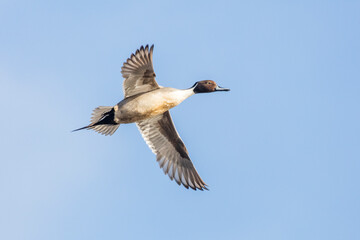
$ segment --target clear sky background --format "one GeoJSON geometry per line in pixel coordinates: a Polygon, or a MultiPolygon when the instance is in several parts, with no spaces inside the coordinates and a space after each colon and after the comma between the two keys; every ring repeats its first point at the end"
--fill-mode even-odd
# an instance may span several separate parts
{"type": "Polygon", "coordinates": [[[1,0],[0,6],[0,240],[115,239],[245,239],[249,240],[360,239],[360,24],[360,1],[181,1],[101,1],[23,1],[1,0]],[[100,105],[114,105],[123,98],[120,68],[128,56],[143,44],[155,44],[154,65],[159,85],[185,89],[192,86],[197,80],[213,79],[221,86],[231,88],[230,92],[195,95],[171,111],[176,126],[200,175],[209,186],[210,191],[192,191],[179,186],[164,175],[134,124],[122,125],[113,136],[107,137],[88,131],[70,133],[73,129],[87,125],[94,108],[100,105]]]}

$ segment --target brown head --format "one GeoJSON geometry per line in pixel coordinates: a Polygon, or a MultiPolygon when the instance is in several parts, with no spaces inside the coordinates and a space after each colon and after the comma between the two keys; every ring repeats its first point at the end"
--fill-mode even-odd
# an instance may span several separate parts
{"type": "Polygon", "coordinates": [[[229,91],[231,90],[227,88],[223,88],[217,85],[214,81],[210,80],[202,80],[204,81],[199,81],[194,84],[192,88],[195,93],[205,93],[219,91],[229,91]]]}

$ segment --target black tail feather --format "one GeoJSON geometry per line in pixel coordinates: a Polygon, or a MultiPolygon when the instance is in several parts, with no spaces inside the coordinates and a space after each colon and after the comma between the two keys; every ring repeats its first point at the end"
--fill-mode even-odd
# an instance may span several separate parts
{"type": "Polygon", "coordinates": [[[73,132],[85,129],[90,129],[91,127],[91,125],[89,125],[87,126],[70,131],[73,132]]]}
{"type": "Polygon", "coordinates": [[[108,135],[112,135],[117,129],[119,125],[120,124],[116,123],[114,119],[115,115],[115,111],[113,107],[99,107],[94,110],[92,120],[91,118],[91,122],[92,123],[87,126],[73,130],[72,132],[81,130],[86,129],[92,129],[102,134],[108,135]]]}

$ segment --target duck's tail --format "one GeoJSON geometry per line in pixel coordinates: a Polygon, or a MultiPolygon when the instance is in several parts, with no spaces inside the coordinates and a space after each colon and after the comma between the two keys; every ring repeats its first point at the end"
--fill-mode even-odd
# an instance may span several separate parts
{"type": "Polygon", "coordinates": [[[77,129],[76,129],[72,131],[77,131],[85,129],[92,129],[97,132],[104,135],[112,135],[118,128],[120,124],[116,123],[114,119],[115,115],[115,111],[113,107],[105,106],[100,106],[95,109],[94,110],[92,114],[91,123],[87,126],[77,129]]]}

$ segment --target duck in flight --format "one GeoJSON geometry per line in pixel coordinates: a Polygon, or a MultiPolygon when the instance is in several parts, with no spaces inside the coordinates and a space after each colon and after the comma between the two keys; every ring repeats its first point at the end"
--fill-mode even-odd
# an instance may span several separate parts
{"type": "Polygon", "coordinates": [[[150,47],[147,45],[137,50],[136,53],[131,55],[123,65],[121,73],[124,79],[123,85],[124,95],[124,99],[114,106],[101,106],[96,108],[93,112],[90,125],[74,130],[91,129],[103,135],[112,135],[118,128],[120,124],[131,123],[136,123],[145,141],[155,155],[160,166],[167,175],[173,180],[187,188],[197,189],[202,190],[208,188],[197,172],[190,158],[187,150],[184,144],[176,130],[170,115],[169,109],[173,108],[192,95],[199,93],[208,93],[218,91],[229,91],[230,89],[219,87],[213,80],[197,81],[191,88],[183,90],[167,87],[159,86],[155,79],[155,75],[152,61],[154,44],[150,47]]]}

